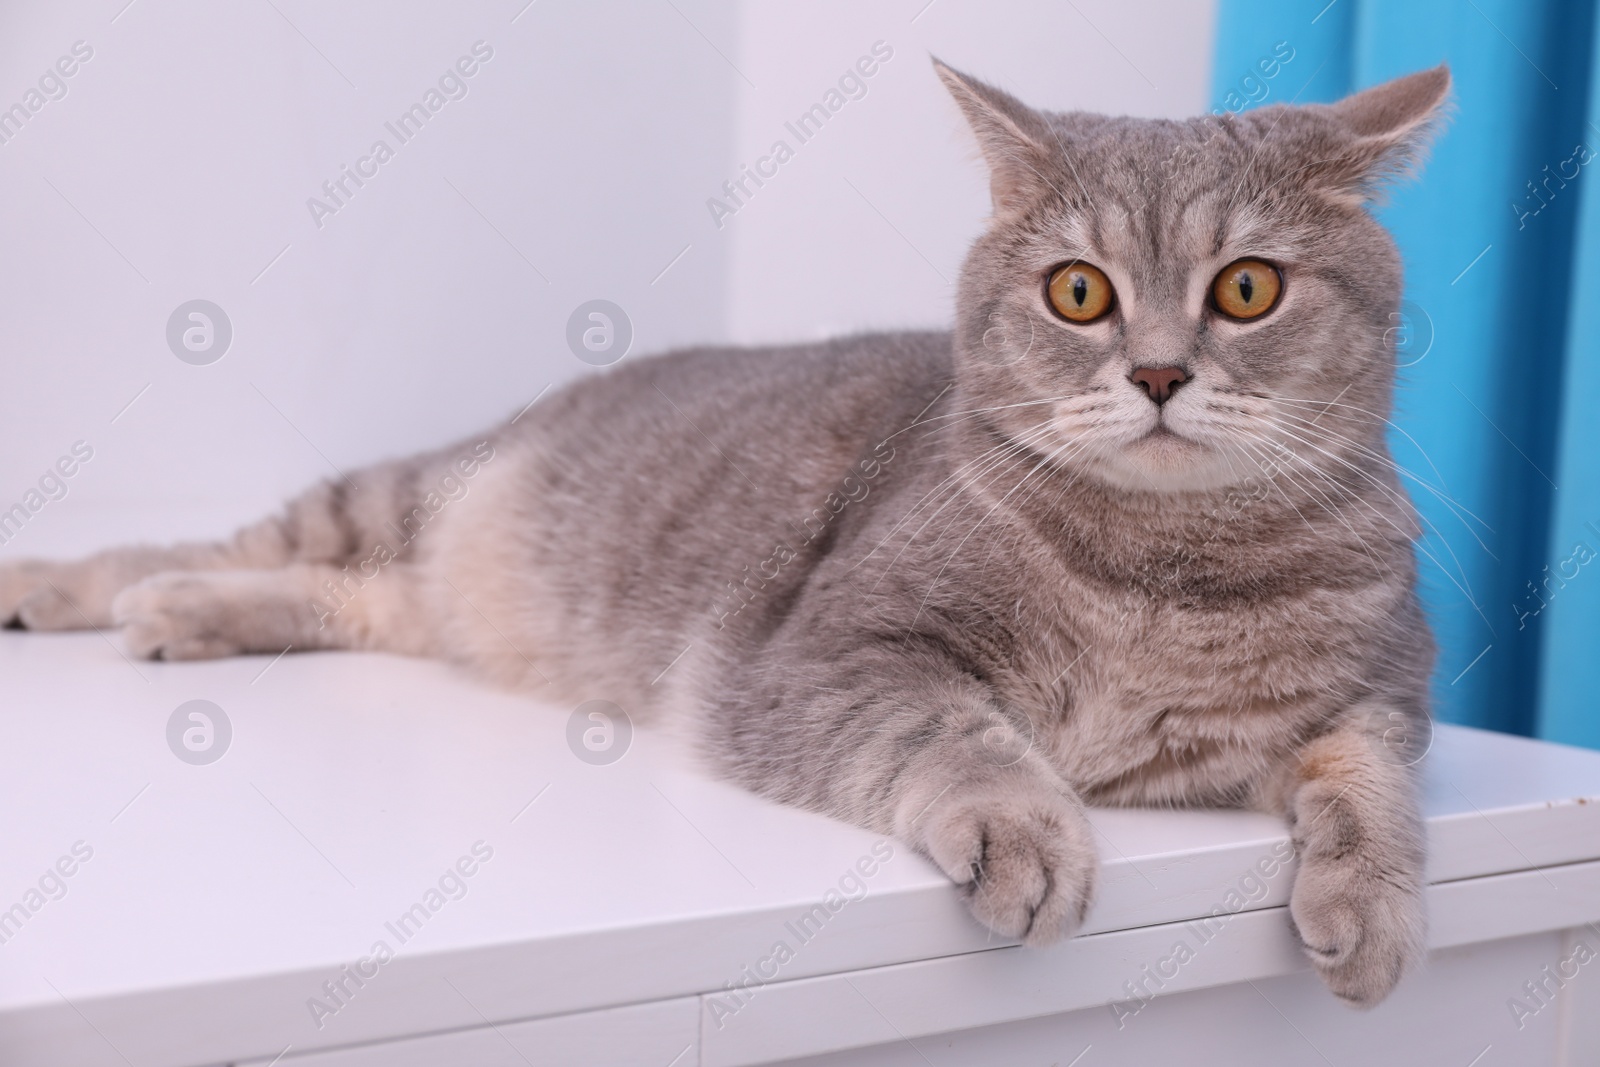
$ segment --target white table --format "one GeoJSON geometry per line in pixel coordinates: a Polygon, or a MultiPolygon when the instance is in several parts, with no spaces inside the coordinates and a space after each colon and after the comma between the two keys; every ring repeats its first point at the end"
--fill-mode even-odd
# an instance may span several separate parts
{"type": "Polygon", "coordinates": [[[1376,1011],[1358,1014],[1337,1003],[1304,964],[1290,938],[1284,906],[1293,872],[1277,874],[1208,939],[1188,921],[1211,912],[1285,833],[1277,820],[1244,813],[1095,811],[1105,864],[1098,903],[1082,936],[1048,950],[1028,950],[986,935],[930,865],[868,833],[764,801],[692,773],[662,735],[641,729],[619,762],[591,766],[567,745],[568,712],[477,686],[436,663],[344,653],[170,664],[125,661],[112,637],[0,633],[1,909],[21,904],[0,926],[0,1065],[179,1067],[226,1063],[315,1067],[556,1064],[727,1065],[790,1061],[862,1064],[1360,1063],[1527,1064],[1600,1062],[1600,958],[1557,986],[1542,971],[1600,944],[1600,754],[1463,729],[1441,727],[1427,765],[1433,957],[1376,1011]],[[233,725],[227,753],[208,765],[184,763],[167,745],[167,722],[180,703],[213,700],[233,725]],[[478,844],[481,859],[428,912],[425,893],[478,844]],[[739,1004],[723,988],[763,961],[773,979],[739,1004]],[[1125,990],[1146,968],[1173,973],[1142,1008],[1125,990]],[[855,899],[796,925],[843,878],[855,899]],[[1181,938],[1198,948],[1181,968],[1163,963],[1181,938]],[[1522,983],[1546,980],[1550,1003],[1532,1000],[1522,983]],[[403,931],[390,926],[416,902],[424,908],[403,931]],[[860,863],[872,872],[859,889],[846,877],[860,863]],[[393,959],[369,960],[380,939],[393,959]]]}

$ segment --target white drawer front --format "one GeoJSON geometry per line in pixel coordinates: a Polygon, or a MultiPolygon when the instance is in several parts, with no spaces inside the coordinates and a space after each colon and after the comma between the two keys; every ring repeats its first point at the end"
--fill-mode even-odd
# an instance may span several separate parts
{"type": "MultiPolygon", "coordinates": [[[[1144,981],[1146,990],[1164,995],[1286,975],[1310,969],[1292,935],[1285,906],[1238,913],[1216,932],[1199,929],[1195,923],[1176,923],[1087,936],[1042,951],[1015,947],[767,985],[753,990],[742,1004],[722,995],[703,996],[704,1067],[738,1067],[852,1049],[1093,1008],[1112,1016],[1110,1004],[1138,1005],[1126,983],[1144,981]],[[1177,943],[1184,942],[1193,952],[1175,953],[1177,943]]],[[[1563,929],[1600,920],[1600,861],[1446,883],[1429,887],[1431,948],[1438,950],[1563,929]]],[[[1503,1001],[1483,1010],[1505,1013],[1503,1001]]]]}
{"type": "Polygon", "coordinates": [[[695,1067],[699,1064],[697,998],[681,998],[577,1014],[491,1025],[400,1040],[297,1055],[292,1048],[278,1060],[257,1060],[237,1067],[410,1067],[612,1067],[634,1063],[665,1067],[695,1067]]]}

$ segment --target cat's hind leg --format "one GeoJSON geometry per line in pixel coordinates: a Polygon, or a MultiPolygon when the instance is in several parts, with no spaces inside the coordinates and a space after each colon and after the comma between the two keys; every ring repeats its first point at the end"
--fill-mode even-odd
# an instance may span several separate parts
{"type": "Polygon", "coordinates": [[[0,625],[43,630],[125,627],[128,645],[138,655],[174,659],[207,658],[242,653],[321,648],[368,648],[422,655],[440,655],[441,635],[460,608],[449,595],[425,604],[431,556],[457,540],[444,531],[459,523],[469,479],[495,455],[487,440],[371,467],[319,484],[292,500],[281,513],[245,527],[228,540],[161,547],[139,546],[110,549],[77,561],[0,561],[0,625]]]}
{"type": "Polygon", "coordinates": [[[154,574],[120,591],[110,609],[130,651],[140,657],[173,660],[213,658],[239,654],[328,649],[376,649],[426,655],[425,634],[417,623],[428,614],[419,610],[420,585],[415,567],[394,563],[366,581],[353,581],[349,570],[322,564],[295,564],[282,568],[258,570],[170,571],[154,574]]]}
{"type": "Polygon", "coordinates": [[[113,625],[112,603],[125,588],[164,572],[277,571],[295,564],[357,565],[382,542],[390,557],[409,560],[414,554],[408,544],[427,526],[436,507],[421,505],[430,496],[442,499],[440,485],[449,478],[459,489],[458,464],[476,458],[457,449],[377,465],[354,473],[362,488],[344,478],[325,481],[294,498],[280,513],[244,527],[228,540],[160,546],[115,547],[78,560],[0,562],[0,625],[33,630],[104,628],[113,625]]]}
{"type": "Polygon", "coordinates": [[[283,568],[294,560],[333,561],[348,542],[345,495],[340,485],[325,482],[292,501],[283,513],[249,525],[225,541],[184,543],[167,546],[134,545],[110,548],[76,560],[24,560],[0,562],[0,625],[31,630],[69,630],[112,626],[112,602],[123,589],[161,572],[283,568]]]}
{"type": "Polygon", "coordinates": [[[241,547],[237,543],[179,545],[170,547],[131,546],[109,549],[79,560],[24,560],[0,564],[0,624],[13,628],[44,631],[102,628],[112,625],[111,603],[123,589],[152,574],[176,570],[199,570],[217,567],[272,566],[286,563],[289,555],[268,545],[241,547]]]}

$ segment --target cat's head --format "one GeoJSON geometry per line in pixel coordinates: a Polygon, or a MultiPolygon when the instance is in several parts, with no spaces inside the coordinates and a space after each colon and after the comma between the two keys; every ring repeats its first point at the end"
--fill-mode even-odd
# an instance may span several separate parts
{"type": "Polygon", "coordinates": [[[935,63],[974,130],[990,172],[994,217],[964,263],[958,299],[955,349],[964,394],[1006,436],[1126,490],[1167,493],[1237,484],[1285,462],[1318,466],[1380,448],[1394,379],[1394,342],[1403,281],[1397,248],[1368,206],[1385,182],[1413,167],[1442,114],[1451,79],[1444,66],[1391,81],[1331,105],[1277,106],[1180,122],[1035,111],[1001,91],[935,63]]]}

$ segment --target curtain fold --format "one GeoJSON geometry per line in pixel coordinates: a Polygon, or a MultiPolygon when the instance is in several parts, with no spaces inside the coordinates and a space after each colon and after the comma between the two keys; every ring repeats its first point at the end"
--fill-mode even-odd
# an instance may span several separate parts
{"type": "Polygon", "coordinates": [[[1600,657],[1600,410],[1600,192],[1593,191],[1600,165],[1600,0],[1273,0],[1219,0],[1213,108],[1236,111],[1265,104],[1324,102],[1405,73],[1448,61],[1455,79],[1455,111],[1418,180],[1398,188],[1377,212],[1398,238],[1407,271],[1404,312],[1395,326],[1401,374],[1390,442],[1427,527],[1420,550],[1425,601],[1441,647],[1433,694],[1440,719],[1600,748],[1600,684],[1589,679],[1600,657]],[[1291,61],[1262,64],[1276,50],[1291,61]]]}

